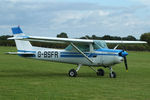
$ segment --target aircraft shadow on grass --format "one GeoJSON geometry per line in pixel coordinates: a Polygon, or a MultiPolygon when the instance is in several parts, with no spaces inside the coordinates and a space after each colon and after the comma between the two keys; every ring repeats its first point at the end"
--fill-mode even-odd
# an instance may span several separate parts
{"type": "Polygon", "coordinates": [[[62,76],[62,77],[67,75],[64,73],[56,73],[52,72],[54,73],[50,72],[48,72],[42,71],[44,72],[39,72],[28,70],[21,70],[15,69],[17,70],[4,70],[0,71],[0,77],[53,77],[60,76],[58,77],[62,76]]]}
{"type": "MultiPolygon", "coordinates": [[[[41,72],[29,70],[15,69],[10,69],[12,70],[8,69],[10,70],[1,70],[0,73],[0,77],[34,77],[32,78],[36,77],[34,78],[39,77],[51,77],[49,78],[54,77],[65,77],[69,75],[65,73],[66,72],[62,73],[55,72],[41,71],[41,72]]],[[[82,73],[81,72],[80,77],[94,77],[97,76],[92,74],[88,73],[90,74],[86,73],[82,73]]]]}

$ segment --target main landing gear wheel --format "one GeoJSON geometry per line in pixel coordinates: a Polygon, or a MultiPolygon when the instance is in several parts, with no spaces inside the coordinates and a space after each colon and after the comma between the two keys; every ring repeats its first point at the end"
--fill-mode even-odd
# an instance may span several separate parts
{"type": "Polygon", "coordinates": [[[68,74],[70,77],[76,77],[77,75],[77,71],[75,69],[71,69],[68,74]]]}
{"type": "Polygon", "coordinates": [[[104,70],[102,69],[98,69],[97,72],[97,76],[104,76],[104,70]]]}
{"type": "Polygon", "coordinates": [[[114,72],[112,72],[109,74],[110,78],[116,78],[116,73],[114,72]]]}

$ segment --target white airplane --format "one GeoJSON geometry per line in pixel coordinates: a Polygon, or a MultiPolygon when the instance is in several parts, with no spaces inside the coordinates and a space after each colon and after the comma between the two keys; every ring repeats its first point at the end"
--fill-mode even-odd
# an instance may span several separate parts
{"type": "Polygon", "coordinates": [[[28,58],[32,58],[34,59],[51,61],[64,63],[77,64],[78,66],[76,70],[75,69],[71,69],[68,74],[71,77],[76,77],[77,75],[77,73],[82,65],[88,66],[93,70],[95,71],[98,76],[104,76],[104,71],[105,70],[101,69],[96,70],[94,67],[100,67],[109,68],[110,70],[110,75],[109,73],[110,78],[116,78],[116,73],[113,71],[112,66],[116,64],[118,64],[124,61],[126,70],[128,70],[127,61],[126,57],[128,54],[126,51],[122,50],[117,50],[118,45],[113,49],[109,49],[106,44],[107,43],[123,44],[124,43],[147,43],[144,41],[124,41],[104,40],[92,40],[78,39],[58,38],[46,37],[28,36],[23,33],[19,26],[17,27],[13,27],[12,29],[13,37],[7,39],[14,39],[16,44],[17,50],[19,51],[15,52],[7,52],[10,54],[16,54],[22,57],[28,58]],[[57,49],[40,47],[36,47],[31,45],[30,41],[46,42],[51,43],[67,43],[68,45],[69,46],[64,49],[57,49]]]}

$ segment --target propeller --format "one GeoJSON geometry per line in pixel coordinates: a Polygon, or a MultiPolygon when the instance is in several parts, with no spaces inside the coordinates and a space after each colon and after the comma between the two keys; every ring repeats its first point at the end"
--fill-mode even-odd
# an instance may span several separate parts
{"type": "Polygon", "coordinates": [[[125,55],[124,60],[124,62],[127,73],[128,72],[128,68],[127,59],[125,55]]]}
{"type": "MultiPolygon", "coordinates": [[[[126,55],[127,57],[128,53],[124,50],[126,49],[124,45],[122,44],[121,44],[123,49],[122,54],[121,52],[123,59],[124,57],[124,61],[126,72],[128,72],[128,67],[126,55]]],[[[121,40],[122,42],[122,37],[121,40]]]]}
{"type": "Polygon", "coordinates": [[[128,73],[128,69],[127,58],[126,57],[128,54],[126,51],[122,50],[123,51],[118,54],[124,58],[124,60],[125,68],[128,73]]]}
{"type": "MultiPolygon", "coordinates": [[[[125,47],[121,42],[121,45],[123,49],[123,50],[118,54],[124,58],[124,62],[126,71],[128,72],[128,67],[127,60],[126,56],[129,54],[125,51],[125,47]]],[[[114,49],[115,50],[118,48],[119,44],[115,46],[114,49]]],[[[121,38],[121,40],[122,40],[122,39],[121,38]]]]}

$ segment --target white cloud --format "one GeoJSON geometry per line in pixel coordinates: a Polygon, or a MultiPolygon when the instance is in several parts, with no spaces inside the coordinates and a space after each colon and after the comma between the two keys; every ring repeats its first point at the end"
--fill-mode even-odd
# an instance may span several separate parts
{"type": "Polygon", "coordinates": [[[150,4],[150,0],[133,0],[131,1],[138,2],[139,2],[145,5],[149,6],[150,4]]]}
{"type": "Polygon", "coordinates": [[[145,4],[150,4],[150,0],[138,0],[141,2],[145,4]]]}
{"type": "Polygon", "coordinates": [[[63,23],[69,20],[78,20],[87,19],[85,18],[90,17],[94,15],[95,16],[99,17],[104,16],[108,16],[109,14],[110,13],[102,10],[92,10],[90,11],[64,11],[56,12],[54,16],[56,17],[53,19],[54,24],[55,23],[63,23]]]}
{"type": "MultiPolygon", "coordinates": [[[[148,22],[150,22],[150,18],[143,14],[142,18],[138,12],[140,10],[141,12],[142,7],[124,7],[106,6],[102,6],[97,4],[91,3],[84,3],[56,2],[50,0],[50,1],[44,0],[46,1],[40,1],[36,2],[35,0],[7,0],[7,2],[2,2],[0,5],[0,13],[1,11],[0,18],[0,30],[2,30],[7,33],[8,33],[10,29],[11,28],[7,26],[18,25],[24,26],[25,31],[29,33],[30,31],[30,35],[36,35],[55,36],[59,33],[63,31],[68,33],[69,36],[74,37],[79,37],[85,35],[91,35],[96,34],[94,35],[102,36],[106,34],[111,35],[127,36],[131,33],[140,33],[149,31],[150,28],[148,22]],[[144,15],[145,17],[144,19],[143,17],[144,15]],[[54,33],[52,34],[49,33],[54,33]]],[[[136,34],[137,38],[140,34],[136,34]]]]}
{"type": "Polygon", "coordinates": [[[105,16],[109,15],[109,12],[104,11],[100,10],[98,12],[100,16],[105,16]]]}

